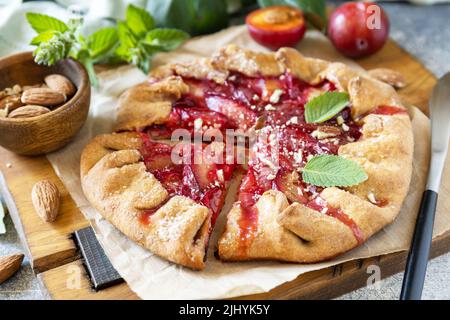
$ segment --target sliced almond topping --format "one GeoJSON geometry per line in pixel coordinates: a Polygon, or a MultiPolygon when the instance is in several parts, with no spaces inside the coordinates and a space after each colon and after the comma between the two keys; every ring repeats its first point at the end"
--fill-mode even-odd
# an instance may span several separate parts
{"type": "Polygon", "coordinates": [[[270,102],[274,104],[278,103],[280,98],[283,93],[283,90],[279,89],[276,89],[272,94],[269,100],[270,102]]]}
{"type": "Polygon", "coordinates": [[[224,176],[223,170],[221,169],[220,168],[217,172],[217,174],[219,181],[223,183],[225,181],[224,176]]]}
{"type": "Polygon", "coordinates": [[[368,199],[371,203],[376,204],[377,204],[377,200],[374,193],[373,192],[369,192],[367,196],[368,199]]]}
{"type": "Polygon", "coordinates": [[[349,126],[344,123],[341,125],[342,129],[342,130],[347,131],[345,132],[349,131],[350,127],[349,129],[349,126]]]}
{"type": "Polygon", "coordinates": [[[200,118],[198,118],[194,120],[194,128],[195,130],[199,130],[201,129],[203,124],[203,120],[200,118]]]}
{"type": "Polygon", "coordinates": [[[265,110],[268,111],[275,111],[276,109],[273,105],[269,104],[268,103],[265,107],[265,110]]]}
{"type": "MultiPolygon", "coordinates": [[[[317,129],[311,133],[311,136],[319,140],[337,136],[340,132],[339,129],[335,128],[338,131],[334,130],[329,130],[324,128],[326,127],[322,127],[317,129]]],[[[329,128],[333,128],[335,127],[331,127],[329,128]]]]}

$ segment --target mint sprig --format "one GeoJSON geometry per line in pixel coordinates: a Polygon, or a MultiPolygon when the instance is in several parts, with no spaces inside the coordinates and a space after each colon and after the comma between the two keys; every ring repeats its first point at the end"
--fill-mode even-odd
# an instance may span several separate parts
{"type": "Polygon", "coordinates": [[[367,175],[361,167],[356,162],[337,155],[319,155],[310,159],[302,170],[302,177],[305,182],[316,186],[327,187],[331,187],[335,186],[340,187],[346,187],[356,185],[368,179],[367,175]]]}
{"type": "Polygon", "coordinates": [[[84,64],[88,72],[91,82],[94,87],[98,87],[98,82],[93,68],[93,64],[102,60],[108,51],[116,45],[118,37],[115,28],[104,28],[97,31],[86,39],[80,34],[80,30],[83,20],[81,19],[71,19],[66,23],[56,18],[43,14],[27,13],[26,17],[30,25],[39,34],[32,39],[30,44],[37,46],[34,52],[35,63],[50,66],[61,60],[71,57],[78,60],[84,64]]]}
{"type": "Polygon", "coordinates": [[[82,19],[71,19],[66,23],[56,18],[47,15],[35,13],[27,13],[26,17],[30,25],[38,34],[32,39],[30,44],[37,46],[34,55],[36,63],[50,66],[63,59],[71,57],[83,63],[88,71],[91,82],[94,87],[98,87],[98,81],[94,69],[94,64],[101,63],[120,63],[125,62],[133,64],[140,68],[144,73],[148,73],[152,56],[156,53],[162,51],[169,51],[174,49],[189,37],[188,33],[175,29],[165,29],[155,28],[154,18],[145,10],[130,4],[127,8],[125,21],[117,21],[117,26],[102,28],[87,36],[81,34],[82,19]]]}
{"type": "Polygon", "coordinates": [[[325,92],[319,96],[314,98],[308,102],[305,106],[305,121],[308,123],[320,123],[329,120],[345,108],[349,103],[349,97],[347,93],[341,92],[325,92]]]}
{"type": "Polygon", "coordinates": [[[162,51],[169,51],[174,49],[179,46],[182,42],[188,39],[189,35],[185,32],[177,29],[155,28],[155,24],[152,16],[145,10],[129,4],[126,15],[126,21],[118,21],[118,32],[120,44],[115,52],[116,57],[125,62],[134,64],[140,68],[144,73],[148,73],[150,66],[151,57],[156,53],[162,51]]]}

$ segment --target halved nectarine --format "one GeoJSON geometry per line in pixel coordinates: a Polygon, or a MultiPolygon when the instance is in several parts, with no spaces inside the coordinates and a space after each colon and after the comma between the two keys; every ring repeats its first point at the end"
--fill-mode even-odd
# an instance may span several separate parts
{"type": "Polygon", "coordinates": [[[291,47],[295,45],[303,38],[306,28],[306,24],[301,10],[287,6],[271,6],[252,11],[246,18],[246,24],[250,34],[255,41],[262,45],[274,50],[287,46],[291,47]]]}

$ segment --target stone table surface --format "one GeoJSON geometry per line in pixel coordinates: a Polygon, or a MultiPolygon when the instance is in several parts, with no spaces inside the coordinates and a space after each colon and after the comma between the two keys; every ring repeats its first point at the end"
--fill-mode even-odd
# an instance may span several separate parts
{"type": "MultiPolygon", "coordinates": [[[[417,6],[404,3],[382,3],[389,15],[391,23],[391,37],[404,48],[419,59],[422,63],[438,77],[450,70],[450,29],[448,25],[448,18],[450,14],[450,4],[445,4],[433,6],[417,6]]],[[[29,261],[25,259],[20,271],[13,277],[0,286],[0,299],[42,299],[43,297],[30,266],[29,261]]],[[[429,265],[423,295],[423,299],[450,299],[450,253],[432,260],[429,265]]],[[[403,275],[397,274],[381,281],[378,287],[362,288],[340,297],[337,299],[398,299],[403,275]]],[[[18,237],[10,218],[6,217],[5,221],[8,233],[0,236],[0,256],[10,254],[22,250],[18,237]]]]}

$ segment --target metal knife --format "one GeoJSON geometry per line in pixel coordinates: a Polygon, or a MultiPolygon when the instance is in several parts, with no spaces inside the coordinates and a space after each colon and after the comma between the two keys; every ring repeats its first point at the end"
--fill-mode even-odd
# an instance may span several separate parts
{"type": "Polygon", "coordinates": [[[430,101],[431,135],[431,158],[426,189],[423,195],[417,219],[411,246],[407,261],[400,298],[402,300],[421,300],[422,293],[432,239],[434,221],[439,188],[446,158],[447,157],[450,131],[450,72],[440,78],[432,93],[430,101]]]}

